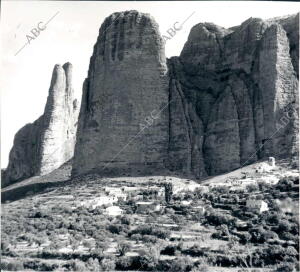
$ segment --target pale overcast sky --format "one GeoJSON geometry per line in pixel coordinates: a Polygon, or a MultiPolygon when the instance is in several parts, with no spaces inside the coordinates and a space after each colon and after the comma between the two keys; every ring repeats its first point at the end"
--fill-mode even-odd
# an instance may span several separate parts
{"type": "Polygon", "coordinates": [[[39,117],[43,112],[48,92],[53,66],[57,63],[62,64],[66,62],[72,62],[74,69],[73,76],[75,89],[77,98],[81,99],[81,91],[82,83],[87,74],[89,59],[92,53],[93,46],[96,41],[100,25],[107,16],[114,12],[134,9],[143,12],[149,13],[155,18],[159,25],[161,34],[166,34],[168,29],[176,22],[182,22],[191,15],[182,28],[166,45],[166,53],[167,57],[179,55],[186,40],[192,26],[200,22],[211,22],[224,27],[229,27],[237,25],[251,17],[259,17],[265,19],[273,17],[291,14],[298,12],[300,8],[300,4],[296,2],[232,2],[228,1],[214,2],[133,2],[67,2],[59,1],[53,2],[49,1],[45,2],[16,1],[14,2],[2,2],[1,7],[1,104],[1,168],[7,167],[8,155],[12,145],[15,133],[27,123],[31,123],[39,117]],[[56,14],[44,30],[15,56],[18,51],[27,42],[26,35],[41,22],[45,23],[56,14]]]}

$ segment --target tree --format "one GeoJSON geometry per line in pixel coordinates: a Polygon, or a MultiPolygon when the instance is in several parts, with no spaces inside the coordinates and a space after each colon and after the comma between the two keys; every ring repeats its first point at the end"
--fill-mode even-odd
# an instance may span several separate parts
{"type": "Polygon", "coordinates": [[[124,216],[122,216],[120,220],[121,223],[127,225],[131,225],[132,221],[132,218],[126,215],[124,216]]]}
{"type": "Polygon", "coordinates": [[[240,236],[240,242],[243,244],[247,244],[251,239],[251,235],[248,233],[242,233],[240,236]]]}
{"type": "Polygon", "coordinates": [[[291,223],[290,225],[289,221],[285,220],[280,220],[278,227],[278,233],[286,232],[290,232],[291,228],[291,223]]]}
{"type": "Polygon", "coordinates": [[[207,219],[208,223],[218,226],[223,224],[227,225],[231,225],[233,223],[233,219],[232,216],[220,213],[221,212],[213,212],[209,214],[206,219],[207,219]]]}
{"type": "Polygon", "coordinates": [[[234,195],[232,198],[233,201],[236,205],[239,201],[239,196],[238,195],[234,195]]]}
{"type": "Polygon", "coordinates": [[[80,243],[80,242],[73,237],[70,237],[69,242],[73,251],[74,252],[78,247],[80,243]]]}
{"type": "Polygon", "coordinates": [[[166,255],[174,256],[177,249],[177,246],[175,245],[168,245],[168,246],[164,248],[161,252],[161,254],[166,255]]]}
{"type": "Polygon", "coordinates": [[[83,241],[83,246],[89,249],[91,249],[93,246],[91,241],[87,240],[83,241]]]}
{"type": "Polygon", "coordinates": [[[78,259],[76,259],[72,261],[71,266],[72,271],[86,271],[87,267],[86,269],[85,263],[78,259]]]}
{"type": "Polygon", "coordinates": [[[194,264],[194,261],[189,257],[179,257],[181,258],[177,258],[173,261],[172,262],[170,271],[178,272],[189,271],[191,270],[194,264]]]}
{"type": "Polygon", "coordinates": [[[295,271],[294,268],[295,270],[295,265],[290,263],[284,263],[277,267],[276,272],[291,272],[295,271]]]}
{"type": "Polygon", "coordinates": [[[88,267],[90,271],[101,271],[101,268],[99,262],[97,258],[93,259],[94,258],[89,258],[87,263],[87,267],[88,267]]]}
{"type": "Polygon", "coordinates": [[[131,245],[129,243],[125,242],[121,242],[119,243],[118,243],[117,247],[117,251],[119,254],[119,256],[123,256],[131,249],[131,245]]]}
{"type": "Polygon", "coordinates": [[[135,241],[137,244],[138,242],[138,241],[142,240],[142,235],[141,235],[137,233],[138,234],[135,234],[131,235],[131,239],[135,241]]]}
{"type": "Polygon", "coordinates": [[[172,199],[173,191],[173,184],[171,183],[166,183],[164,184],[165,192],[165,201],[168,203],[170,203],[172,199]]]}

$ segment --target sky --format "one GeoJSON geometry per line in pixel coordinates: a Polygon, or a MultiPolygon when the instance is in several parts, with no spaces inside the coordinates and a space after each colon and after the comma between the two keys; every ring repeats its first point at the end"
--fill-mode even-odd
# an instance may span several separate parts
{"type": "Polygon", "coordinates": [[[149,13],[153,16],[159,25],[161,34],[168,36],[168,29],[172,28],[176,22],[181,23],[186,20],[181,30],[166,43],[166,57],[179,55],[186,41],[191,28],[196,24],[202,22],[211,22],[224,27],[231,27],[239,24],[251,17],[258,17],[264,19],[296,13],[300,11],[300,3],[294,2],[275,2],[269,1],[265,2],[209,1],[197,2],[179,1],[175,2],[153,1],[92,2],[50,1],[3,1],[1,5],[1,27],[0,31],[1,45],[1,70],[0,74],[1,90],[1,168],[5,168],[8,163],[8,155],[13,143],[15,133],[26,124],[34,121],[43,113],[49,89],[52,71],[55,64],[63,64],[70,61],[73,65],[73,82],[76,98],[81,99],[82,84],[87,74],[90,56],[98,35],[99,29],[105,18],[114,12],[134,9],[142,12],[149,13]],[[28,35],[34,38],[24,47],[28,40],[28,35]],[[38,33],[34,30],[39,27],[44,29],[38,33]],[[32,30],[36,33],[36,37],[32,35],[32,30]],[[43,26],[49,21],[46,28],[43,26]]]}

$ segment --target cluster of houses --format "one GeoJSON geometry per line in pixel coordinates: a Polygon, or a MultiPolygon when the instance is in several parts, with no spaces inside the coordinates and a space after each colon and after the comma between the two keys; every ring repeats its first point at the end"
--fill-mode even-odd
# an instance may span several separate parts
{"type": "Polygon", "coordinates": [[[164,188],[159,186],[149,186],[145,188],[138,187],[132,186],[123,186],[119,187],[107,186],[104,190],[101,195],[90,200],[85,200],[80,202],[80,206],[83,206],[92,209],[96,209],[97,207],[101,207],[104,209],[104,213],[111,216],[115,216],[122,215],[125,211],[117,204],[120,200],[125,201],[129,199],[135,201],[136,211],[138,213],[144,213],[154,211],[161,211],[161,205],[153,200],[165,197],[164,196],[164,188]],[[145,197],[149,199],[151,200],[145,200],[145,197]]]}
{"type": "MultiPolygon", "coordinates": [[[[165,191],[164,186],[159,185],[137,186],[125,185],[127,186],[108,186],[104,188],[103,194],[91,200],[83,201],[80,205],[94,209],[101,206],[106,214],[114,216],[122,214],[124,211],[121,207],[119,200],[125,201],[130,200],[134,201],[136,208],[136,213],[145,213],[159,211],[163,208],[159,203],[164,197],[165,191]]],[[[246,172],[243,178],[230,177],[225,180],[206,184],[199,184],[186,180],[182,181],[181,179],[173,177],[170,181],[173,185],[173,194],[183,194],[187,191],[199,191],[202,193],[209,193],[213,187],[225,187],[229,189],[229,193],[236,193],[239,191],[244,191],[249,186],[253,185],[257,186],[260,181],[266,182],[272,184],[277,184],[280,178],[272,174],[273,169],[276,167],[274,158],[270,157],[268,161],[260,164],[254,169],[256,173],[265,172],[267,174],[262,177],[247,177],[246,172]]],[[[268,205],[265,201],[248,198],[245,202],[247,209],[261,213],[268,210],[268,205]]],[[[195,205],[198,207],[193,206],[194,211],[204,215],[206,208],[202,205],[195,205]]],[[[192,205],[191,201],[181,200],[180,204],[184,206],[188,206],[192,205]]]]}

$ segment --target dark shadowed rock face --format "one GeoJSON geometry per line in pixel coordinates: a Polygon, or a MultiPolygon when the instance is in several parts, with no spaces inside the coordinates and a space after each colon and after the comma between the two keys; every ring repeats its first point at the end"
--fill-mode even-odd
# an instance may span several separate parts
{"type": "Polygon", "coordinates": [[[2,175],[2,186],[6,186],[17,181],[36,175],[45,175],[56,169],[71,158],[72,158],[74,151],[77,118],[78,112],[76,105],[76,101],[73,100],[72,75],[72,66],[69,62],[62,66],[58,65],[54,67],[47,101],[43,115],[33,123],[26,125],[17,132],[14,139],[13,147],[10,152],[9,159],[9,165],[2,175]]]}
{"type": "Polygon", "coordinates": [[[88,76],[84,83],[82,101],[79,119],[79,124],[73,169],[73,175],[90,172],[98,172],[110,175],[117,175],[162,172],[165,168],[169,138],[168,107],[168,82],[166,62],[163,41],[159,33],[157,25],[149,15],[133,11],[116,13],[108,17],[101,26],[97,42],[94,47],[94,51],[90,61],[88,76]]]}
{"type": "Polygon", "coordinates": [[[183,91],[185,97],[194,107],[198,116],[204,125],[202,130],[203,140],[203,160],[207,174],[212,175],[232,170],[266,156],[288,157],[296,154],[298,139],[297,134],[298,124],[298,80],[297,76],[298,58],[295,48],[299,48],[299,21],[299,15],[272,19],[265,21],[254,18],[250,18],[239,26],[227,30],[220,27],[205,23],[196,25],[192,30],[179,58],[172,58],[168,67],[176,67],[176,72],[172,76],[183,91]]]}
{"type": "Polygon", "coordinates": [[[163,43],[154,20],[148,15],[132,11],[113,14],[107,18],[101,27],[98,39],[91,58],[88,76],[84,84],[73,170],[73,176],[90,172],[118,175],[149,174],[163,172],[167,169],[175,173],[201,178],[229,171],[253,162],[265,156],[286,157],[297,154],[298,104],[298,32],[299,26],[298,15],[264,21],[256,18],[250,18],[239,26],[227,29],[208,23],[200,23],[193,27],[180,56],[172,58],[166,62],[163,43]],[[146,124],[145,119],[149,121],[150,126],[141,131],[141,124],[146,124]],[[284,124],[281,122],[285,112],[289,112],[284,124]],[[154,113],[163,108],[158,118],[154,113]]]}

